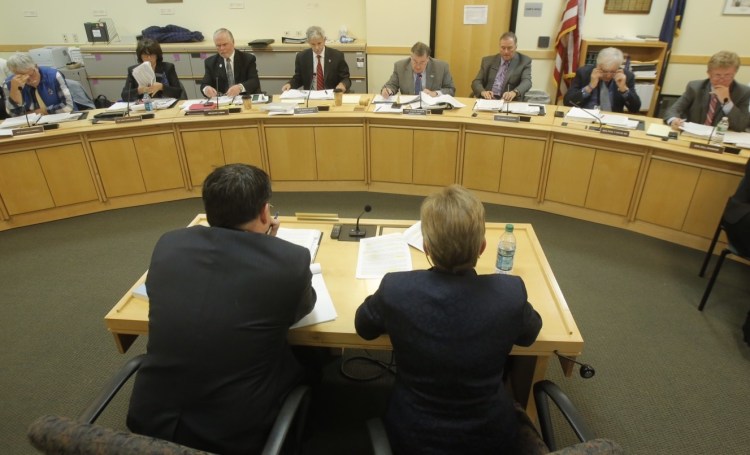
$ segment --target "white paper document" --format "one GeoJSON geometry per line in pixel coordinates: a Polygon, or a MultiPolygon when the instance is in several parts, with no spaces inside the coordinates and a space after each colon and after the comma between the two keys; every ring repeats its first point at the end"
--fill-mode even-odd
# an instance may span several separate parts
{"type": "Polygon", "coordinates": [[[266,111],[271,115],[293,115],[296,104],[290,103],[270,103],[263,105],[259,106],[259,110],[266,111]]]}
{"type": "Polygon", "coordinates": [[[391,272],[412,270],[412,262],[408,244],[402,232],[386,235],[360,239],[359,246],[357,267],[356,274],[356,278],[361,279],[380,279],[387,273],[391,272]]]}
{"type": "Polygon", "coordinates": [[[517,114],[530,115],[539,115],[541,109],[539,105],[530,105],[529,103],[521,102],[512,102],[508,104],[507,111],[511,113],[517,114]]]}
{"type": "MultiPolygon", "coordinates": [[[[388,103],[382,104],[376,104],[373,112],[378,113],[392,113],[399,114],[403,112],[404,105],[400,105],[400,107],[394,107],[393,103],[388,103]]],[[[411,106],[407,105],[405,106],[408,108],[411,106]]]]}
{"type": "Polygon", "coordinates": [[[585,110],[577,107],[573,107],[566,113],[565,118],[567,120],[573,121],[590,122],[596,122],[596,119],[601,119],[601,114],[599,109],[587,109],[585,110]]]}
{"type": "Polygon", "coordinates": [[[311,229],[286,228],[280,227],[277,232],[276,237],[306,248],[310,251],[311,261],[313,263],[322,237],[322,231],[311,229]]]}
{"type": "Polygon", "coordinates": [[[466,105],[460,102],[450,95],[445,94],[433,97],[423,92],[421,96],[422,100],[422,103],[430,106],[442,103],[448,104],[456,108],[461,108],[466,105]]]}
{"type": "Polygon", "coordinates": [[[312,311],[291,327],[292,329],[302,327],[337,319],[337,314],[324,280],[320,264],[311,264],[310,269],[312,273],[312,285],[316,292],[316,302],[312,311]]]}
{"type": "Polygon", "coordinates": [[[25,127],[29,125],[33,125],[37,123],[41,117],[41,114],[32,113],[27,116],[23,115],[24,116],[13,117],[6,119],[0,124],[0,128],[10,128],[25,127]]]}
{"type": "Polygon", "coordinates": [[[744,148],[747,148],[746,144],[750,144],[750,133],[745,132],[726,131],[723,143],[736,144],[743,146],[744,144],[744,148]]]}
{"type": "Polygon", "coordinates": [[[322,100],[334,100],[334,92],[332,89],[324,90],[303,90],[291,89],[284,92],[280,95],[280,100],[293,99],[299,99],[322,100]]]}
{"type": "Polygon", "coordinates": [[[672,131],[670,126],[665,124],[661,124],[656,122],[650,124],[646,132],[647,135],[664,138],[668,138],[671,131],[672,131]]]}
{"type": "Polygon", "coordinates": [[[684,135],[701,138],[708,139],[711,134],[713,130],[713,127],[709,125],[705,125],[697,123],[689,122],[684,122],[680,128],[683,132],[684,135]]]}
{"type": "Polygon", "coordinates": [[[499,111],[503,108],[504,104],[505,104],[503,100],[487,99],[480,98],[475,102],[474,110],[481,111],[499,111]]]}
{"type": "Polygon", "coordinates": [[[344,94],[342,98],[342,104],[359,104],[361,97],[361,95],[353,94],[344,94]]]}
{"type": "Polygon", "coordinates": [[[403,234],[408,244],[422,252],[424,252],[423,237],[421,229],[421,220],[408,228],[403,234]]]}
{"type": "Polygon", "coordinates": [[[602,114],[600,118],[601,122],[606,125],[619,127],[631,129],[635,129],[638,125],[638,120],[630,120],[627,116],[611,114],[602,114]]]}
{"type": "Polygon", "coordinates": [[[139,87],[149,87],[155,83],[155,74],[151,66],[151,65],[147,60],[142,63],[134,68],[132,73],[134,78],[137,82],[139,87]]]}
{"type": "Polygon", "coordinates": [[[78,120],[82,114],[81,112],[75,112],[73,113],[69,113],[49,114],[43,116],[39,119],[38,124],[44,124],[59,123],[78,120]]]}

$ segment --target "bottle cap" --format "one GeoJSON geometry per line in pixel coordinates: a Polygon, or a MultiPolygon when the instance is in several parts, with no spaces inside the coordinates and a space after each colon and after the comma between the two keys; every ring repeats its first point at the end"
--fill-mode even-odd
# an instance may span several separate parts
{"type": "Polygon", "coordinates": [[[509,223],[510,224],[506,224],[505,229],[506,232],[513,232],[514,230],[514,225],[509,223]]]}

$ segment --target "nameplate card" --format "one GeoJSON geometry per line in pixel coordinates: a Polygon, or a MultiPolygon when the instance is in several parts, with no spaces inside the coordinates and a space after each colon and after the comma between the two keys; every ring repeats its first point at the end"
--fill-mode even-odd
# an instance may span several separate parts
{"type": "Polygon", "coordinates": [[[403,109],[402,113],[406,115],[410,115],[425,116],[429,113],[426,109],[403,109]]]}
{"type": "Polygon", "coordinates": [[[213,110],[209,110],[203,111],[204,116],[224,116],[229,114],[230,113],[228,110],[224,109],[215,109],[213,110]]]}
{"type": "Polygon", "coordinates": [[[37,126],[25,127],[21,128],[17,128],[12,130],[12,136],[21,136],[25,135],[43,133],[45,128],[41,125],[37,126]]]}
{"type": "Polygon", "coordinates": [[[229,109],[228,107],[228,112],[231,113],[240,113],[242,109],[241,107],[230,107],[229,109]]]}
{"type": "Polygon", "coordinates": [[[520,121],[519,117],[511,115],[501,115],[497,114],[499,115],[494,115],[494,119],[495,121],[499,121],[517,123],[520,121]]]}
{"type": "Polygon", "coordinates": [[[294,108],[294,114],[297,115],[314,114],[319,112],[319,111],[318,107],[297,107],[299,108],[294,108]]]}
{"type": "Polygon", "coordinates": [[[629,137],[630,133],[631,132],[626,130],[622,130],[611,128],[604,127],[600,128],[600,134],[605,134],[623,137],[629,137]]]}
{"type": "Polygon", "coordinates": [[[140,116],[131,116],[127,117],[121,117],[115,118],[114,122],[117,124],[130,123],[134,123],[142,121],[142,117],[140,116]]]}
{"type": "Polygon", "coordinates": [[[203,110],[188,110],[190,111],[185,111],[184,115],[187,116],[204,116],[207,111],[203,110]]]}
{"type": "Polygon", "coordinates": [[[693,149],[715,153],[723,153],[723,147],[709,144],[693,142],[690,143],[690,148],[693,149]]]}
{"type": "Polygon", "coordinates": [[[145,113],[140,115],[143,120],[156,118],[155,117],[155,113],[151,112],[149,113],[145,113]]]}

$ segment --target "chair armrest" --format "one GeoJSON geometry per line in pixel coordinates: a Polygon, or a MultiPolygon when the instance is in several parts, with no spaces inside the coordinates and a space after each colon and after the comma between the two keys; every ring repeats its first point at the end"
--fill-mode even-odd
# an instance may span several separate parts
{"type": "Polygon", "coordinates": [[[371,441],[374,455],[392,455],[392,453],[387,434],[383,423],[380,418],[374,418],[367,421],[366,424],[371,441]]]}
{"type": "Polygon", "coordinates": [[[589,428],[574,405],[563,391],[555,384],[548,380],[543,380],[534,384],[534,393],[541,432],[544,441],[551,451],[556,451],[556,446],[551,421],[548,397],[552,400],[568,422],[578,438],[582,442],[594,439],[595,435],[589,428]]]}
{"type": "Polygon", "coordinates": [[[124,365],[102,390],[99,395],[78,418],[78,422],[90,423],[94,423],[110,402],[122,387],[128,380],[141,366],[145,358],[145,353],[131,359],[124,365]]]}
{"type": "Polygon", "coordinates": [[[298,424],[296,430],[295,438],[298,442],[303,431],[307,411],[310,399],[310,386],[300,385],[291,391],[287,396],[281,408],[272,428],[262,452],[263,455],[275,455],[281,453],[285,441],[295,419],[298,424]]]}
{"type": "Polygon", "coordinates": [[[579,443],[572,446],[561,449],[549,454],[552,455],[582,455],[586,454],[609,455],[621,455],[625,453],[621,446],[613,441],[606,439],[594,439],[579,443]]]}

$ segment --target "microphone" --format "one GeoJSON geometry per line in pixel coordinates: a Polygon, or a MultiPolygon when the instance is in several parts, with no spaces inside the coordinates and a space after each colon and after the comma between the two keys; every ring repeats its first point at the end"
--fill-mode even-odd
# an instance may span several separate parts
{"type": "Polygon", "coordinates": [[[356,224],[354,229],[350,230],[349,235],[351,237],[365,237],[367,232],[366,228],[360,229],[360,219],[362,215],[366,212],[370,212],[372,209],[371,205],[368,204],[364,206],[364,210],[360,214],[357,219],[356,224]]]}
{"type": "MultiPolygon", "coordinates": [[[[718,126],[718,122],[716,122],[716,119],[721,117],[719,117],[715,116],[713,120],[714,125],[713,126],[706,143],[710,145],[711,141],[716,130],[718,126]]],[[[728,102],[728,98],[724,98],[723,102],[720,101],[720,105],[719,107],[723,115],[723,111],[724,105],[728,102]]],[[[717,96],[714,94],[712,94],[712,96],[717,96]]]]}
{"type": "Polygon", "coordinates": [[[27,127],[31,127],[31,126],[28,115],[28,111],[25,104],[25,101],[22,87],[18,87],[18,89],[21,95],[21,106],[23,110],[26,119],[27,127]]]}
{"type": "Polygon", "coordinates": [[[217,74],[216,81],[216,93],[217,99],[215,109],[219,109],[219,93],[218,89],[219,85],[219,77],[217,74]]]}
{"type": "MultiPolygon", "coordinates": [[[[508,115],[510,114],[509,109],[509,102],[505,102],[506,106],[506,115],[508,115]]],[[[506,87],[507,88],[506,93],[510,91],[509,86],[510,88],[510,84],[508,83],[506,87]]]]}
{"type": "MultiPolygon", "coordinates": [[[[309,100],[311,95],[312,89],[313,91],[312,85],[312,81],[309,88],[308,92],[307,90],[307,95],[305,99],[305,107],[308,108],[309,106],[309,100]]],[[[312,74],[315,76],[318,74],[314,73],[312,74]]]]}
{"type": "Polygon", "coordinates": [[[589,111],[588,109],[584,108],[579,104],[571,100],[570,102],[573,106],[577,107],[590,116],[596,120],[599,126],[597,130],[601,131],[603,124],[600,118],[589,111]]]}
{"type": "Polygon", "coordinates": [[[585,379],[589,379],[595,375],[595,369],[591,365],[587,364],[581,363],[573,359],[566,356],[562,355],[555,349],[554,354],[563,359],[565,359],[581,366],[579,372],[580,376],[585,379]]]}
{"type": "Polygon", "coordinates": [[[130,102],[133,88],[132,87],[132,83],[128,83],[128,92],[125,116],[130,116],[130,102]]]}

